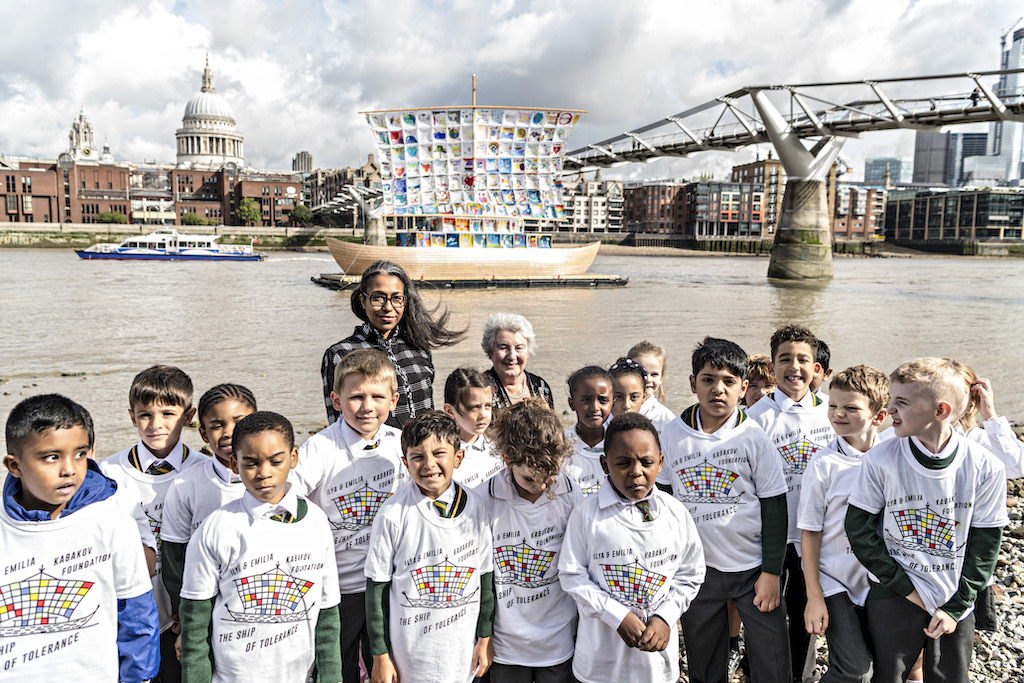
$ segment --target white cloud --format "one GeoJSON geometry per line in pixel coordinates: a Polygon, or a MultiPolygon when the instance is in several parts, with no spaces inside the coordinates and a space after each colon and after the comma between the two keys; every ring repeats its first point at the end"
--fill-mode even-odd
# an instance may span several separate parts
{"type": "MultiPolygon", "coordinates": [[[[965,0],[773,0],[724,0],[718,3],[600,0],[401,0],[377,2],[239,0],[130,3],[98,1],[0,6],[0,22],[17,27],[0,46],[0,152],[53,158],[64,149],[73,113],[84,100],[100,144],[106,136],[117,158],[174,160],[174,135],[187,100],[198,92],[204,56],[209,53],[218,93],[228,98],[245,141],[247,161],[261,167],[287,169],[295,152],[306,148],[320,167],[360,164],[372,143],[358,112],[367,109],[468,103],[470,74],[478,73],[480,103],[529,104],[590,110],[574,134],[573,146],[599,141],[751,84],[873,78],[998,68],[998,36],[1019,14],[1019,4],[1006,0],[978,3],[965,0]]],[[[721,176],[733,162],[754,158],[749,150],[736,155],[704,155],[619,170],[632,177],[712,171],[721,176]]],[[[847,144],[843,156],[859,171],[865,156],[912,154],[912,134],[872,134],[847,144]]]]}

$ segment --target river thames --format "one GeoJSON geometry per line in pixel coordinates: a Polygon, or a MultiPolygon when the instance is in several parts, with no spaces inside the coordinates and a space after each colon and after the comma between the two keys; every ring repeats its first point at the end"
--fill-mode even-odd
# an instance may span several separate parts
{"type": "MultiPolygon", "coordinates": [[[[767,352],[770,334],[778,325],[793,322],[808,326],[831,346],[834,369],[864,362],[889,372],[904,360],[923,355],[949,355],[965,361],[994,383],[997,410],[1014,421],[1024,417],[1024,261],[934,257],[836,259],[834,280],[820,287],[773,284],[766,279],[767,259],[744,257],[688,257],[598,256],[590,271],[631,278],[628,287],[611,289],[425,291],[426,302],[448,306],[456,326],[469,328],[463,342],[435,352],[435,399],[440,407],[444,377],[457,366],[490,367],[480,347],[481,326],[488,313],[505,310],[525,315],[535,327],[539,347],[527,366],[552,384],[558,411],[567,411],[565,377],[584,364],[608,365],[643,338],[665,347],[669,356],[665,382],[669,406],[678,413],[694,400],[688,386],[689,353],[706,334],[734,339],[749,353],[767,352]]],[[[350,334],[357,320],[349,308],[349,295],[312,285],[310,276],[339,270],[327,253],[272,253],[262,263],[136,262],[82,261],[70,250],[0,250],[0,414],[4,418],[24,395],[58,391],[84,404],[95,418],[99,459],[128,446],[137,439],[127,412],[127,392],[134,374],[155,363],[177,364],[193,378],[197,397],[216,382],[237,382],[252,388],[261,408],[286,414],[297,427],[299,443],[326,424],[318,369],[324,348],[350,334]]],[[[202,445],[195,430],[186,431],[186,444],[202,445]]]]}

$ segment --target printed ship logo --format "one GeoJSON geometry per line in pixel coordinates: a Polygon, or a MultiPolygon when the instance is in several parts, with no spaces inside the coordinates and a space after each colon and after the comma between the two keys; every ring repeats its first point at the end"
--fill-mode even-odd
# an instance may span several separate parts
{"type": "Polygon", "coordinates": [[[234,621],[252,623],[282,623],[299,621],[305,619],[309,610],[305,605],[304,595],[313,587],[314,583],[290,575],[280,570],[279,565],[277,571],[268,572],[238,579],[234,581],[243,609],[241,613],[228,610],[234,621]],[[295,611],[301,604],[305,609],[295,611]]]}
{"type": "Polygon", "coordinates": [[[376,491],[365,485],[361,489],[336,498],[334,502],[343,519],[339,524],[331,520],[332,527],[336,529],[357,530],[371,524],[375,516],[383,504],[392,494],[388,492],[376,491]]]}
{"type": "Polygon", "coordinates": [[[418,568],[411,571],[410,575],[418,593],[419,598],[411,598],[403,592],[409,607],[452,608],[469,603],[477,592],[475,589],[468,597],[463,594],[475,570],[470,567],[461,567],[450,564],[446,558],[443,563],[427,567],[418,568]]]}
{"type": "Polygon", "coordinates": [[[897,524],[902,537],[897,539],[889,532],[890,539],[899,546],[914,551],[922,551],[931,555],[953,558],[958,550],[955,546],[955,529],[959,522],[933,512],[927,504],[924,509],[908,509],[891,512],[897,524]]]}
{"type": "Polygon", "coordinates": [[[805,439],[803,439],[780,447],[779,449],[785,461],[784,466],[784,474],[803,474],[809,460],[823,446],[805,439]]]}
{"type": "Polygon", "coordinates": [[[26,635],[69,631],[84,628],[96,613],[98,607],[89,615],[76,619],[72,618],[74,612],[94,584],[88,581],[76,580],[60,580],[44,573],[41,567],[38,575],[31,579],[0,586],[0,637],[12,637],[26,635]]]}
{"type": "Polygon", "coordinates": [[[602,565],[602,571],[610,593],[615,600],[628,607],[643,619],[647,618],[653,598],[666,581],[667,577],[650,571],[636,560],[632,563],[625,565],[602,565]]]}
{"type": "Polygon", "coordinates": [[[683,495],[679,498],[682,502],[699,503],[713,503],[730,504],[737,503],[741,497],[730,495],[733,483],[738,478],[738,474],[731,471],[713,466],[706,461],[699,465],[681,469],[679,475],[683,484],[683,495]]]}
{"type": "Polygon", "coordinates": [[[496,547],[493,552],[501,574],[494,581],[499,584],[512,584],[528,588],[545,586],[556,581],[558,576],[544,577],[556,553],[551,551],[537,550],[521,542],[519,544],[496,547]]]}

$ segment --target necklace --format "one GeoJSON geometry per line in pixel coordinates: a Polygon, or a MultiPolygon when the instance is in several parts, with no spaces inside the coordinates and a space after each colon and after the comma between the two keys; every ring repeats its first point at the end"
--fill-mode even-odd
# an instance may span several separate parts
{"type": "Polygon", "coordinates": [[[528,384],[524,378],[523,386],[522,390],[518,394],[514,394],[506,388],[506,392],[511,400],[516,400],[521,399],[527,395],[529,388],[528,384]]]}

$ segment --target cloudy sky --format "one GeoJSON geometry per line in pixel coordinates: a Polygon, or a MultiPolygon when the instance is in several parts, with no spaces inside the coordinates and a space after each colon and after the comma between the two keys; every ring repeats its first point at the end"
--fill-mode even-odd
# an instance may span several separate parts
{"type": "MultiPolygon", "coordinates": [[[[296,151],[310,150],[318,167],[357,165],[372,148],[360,110],[470,103],[470,74],[478,74],[478,103],[583,108],[589,112],[574,132],[569,148],[593,143],[702,103],[746,85],[846,80],[998,69],[999,38],[1024,12],[1018,0],[525,0],[362,0],[355,2],[320,0],[47,1],[29,4],[0,0],[0,22],[7,27],[0,51],[0,154],[53,158],[68,146],[67,134],[76,109],[84,102],[99,146],[108,140],[116,159],[174,161],[175,137],[187,100],[199,91],[204,60],[208,53],[217,92],[227,97],[244,138],[247,162],[262,169],[288,169],[296,151]]],[[[664,177],[704,172],[722,175],[731,165],[754,157],[753,149],[732,155],[704,156],[622,168],[617,173],[633,177],[664,177]]],[[[859,176],[865,156],[912,156],[913,135],[887,132],[847,143],[843,156],[859,176]]]]}

